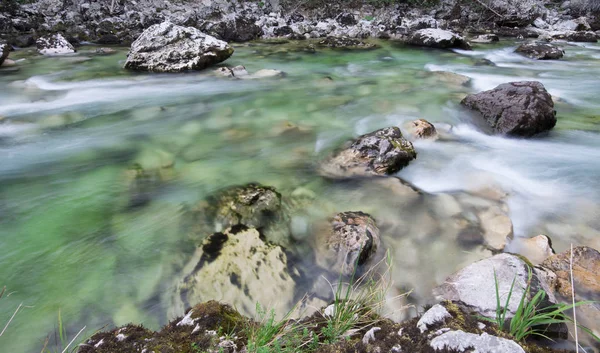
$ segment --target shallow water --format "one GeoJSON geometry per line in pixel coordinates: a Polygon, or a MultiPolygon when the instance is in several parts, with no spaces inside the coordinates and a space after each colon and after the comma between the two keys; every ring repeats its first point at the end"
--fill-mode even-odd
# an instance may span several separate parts
{"type": "Polygon", "coordinates": [[[0,71],[0,285],[6,285],[11,295],[0,300],[0,324],[6,321],[21,301],[25,306],[0,340],[1,352],[32,352],[41,350],[45,336],[54,332],[59,310],[71,336],[86,324],[88,334],[104,326],[138,322],[155,329],[170,318],[168,294],[200,239],[190,238],[185,212],[207,196],[225,186],[254,182],[274,186],[286,196],[299,189],[317,196],[312,209],[295,219],[297,238],[303,241],[311,236],[310,226],[340,211],[361,210],[372,214],[382,229],[384,243],[394,257],[394,292],[414,289],[414,302],[427,303],[431,289],[453,271],[490,253],[482,249],[463,249],[454,242],[453,212],[448,210],[449,196],[460,199],[461,214],[471,218],[469,207],[496,202],[477,196],[483,188],[504,190],[516,237],[549,234],[557,251],[564,251],[570,243],[600,248],[600,84],[600,45],[564,45],[567,55],[563,61],[532,61],[512,53],[512,43],[476,47],[473,52],[421,50],[381,41],[381,49],[363,52],[305,51],[306,42],[281,44],[253,43],[238,46],[228,65],[245,65],[250,73],[266,67],[286,71],[286,78],[263,80],[230,80],[216,77],[207,72],[166,75],[131,74],[121,69],[126,49],[110,56],[97,56],[84,46],[77,55],[65,57],[38,57],[24,50],[10,55],[19,60],[20,71],[0,71]],[[386,126],[402,124],[421,117],[436,124],[446,138],[436,142],[416,141],[418,159],[397,175],[428,193],[420,200],[407,199],[373,183],[336,183],[323,180],[314,170],[319,161],[346,139],[386,126]],[[540,80],[555,97],[558,125],[548,136],[527,140],[489,136],[477,130],[468,114],[457,105],[465,94],[491,88],[501,83],[527,79],[540,80]],[[130,189],[131,167],[137,164],[154,175],[148,203],[131,209],[130,189]],[[473,78],[468,88],[441,80],[433,71],[451,71],[473,78]],[[483,57],[496,66],[474,65],[483,57]],[[289,132],[290,123],[300,128],[289,132]]]}

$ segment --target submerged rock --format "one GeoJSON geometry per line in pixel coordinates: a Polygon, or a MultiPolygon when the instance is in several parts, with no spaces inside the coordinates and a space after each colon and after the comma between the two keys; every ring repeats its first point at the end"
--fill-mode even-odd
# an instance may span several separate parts
{"type": "Polygon", "coordinates": [[[549,257],[555,254],[555,253],[552,247],[552,243],[549,237],[545,235],[539,235],[531,238],[522,238],[518,237],[512,240],[505,251],[519,254],[527,258],[532,263],[536,265],[540,264],[549,257]]]}
{"type": "MultiPolygon", "coordinates": [[[[437,300],[448,300],[459,302],[467,308],[481,315],[491,318],[495,317],[497,308],[496,293],[496,285],[500,293],[508,293],[514,280],[511,299],[508,304],[506,317],[511,318],[515,314],[521,298],[524,294],[529,278],[530,266],[520,256],[504,253],[473,263],[447,278],[445,283],[434,289],[434,294],[437,300]]],[[[530,297],[535,295],[540,288],[548,292],[549,287],[542,277],[538,276],[537,271],[532,272],[530,297]]],[[[554,296],[549,293],[549,303],[556,302],[554,296]]]]}
{"type": "Polygon", "coordinates": [[[74,53],[76,50],[62,35],[57,33],[52,35],[43,36],[36,41],[37,49],[40,54],[47,55],[57,55],[74,53]]]}
{"type": "Polygon", "coordinates": [[[564,51],[558,47],[552,44],[539,42],[533,42],[531,43],[526,43],[519,46],[515,51],[515,52],[523,55],[533,59],[542,60],[553,60],[562,58],[564,54],[564,51]]]}
{"type": "Polygon", "coordinates": [[[342,273],[345,275],[350,275],[356,272],[359,267],[366,264],[375,254],[380,246],[380,235],[374,219],[369,215],[362,212],[343,212],[337,214],[331,221],[329,230],[322,233],[319,238],[317,246],[317,263],[321,266],[335,273],[342,273]]]}
{"type": "Polygon", "coordinates": [[[327,37],[327,38],[318,42],[319,47],[320,46],[338,49],[373,49],[377,47],[377,45],[370,43],[365,42],[357,39],[346,37],[327,37]]]}
{"type": "Polygon", "coordinates": [[[296,287],[294,277],[299,275],[288,261],[288,257],[281,247],[264,241],[261,235],[257,229],[240,226],[235,226],[222,232],[212,234],[205,240],[184,270],[183,279],[176,286],[176,291],[173,306],[177,312],[182,312],[186,308],[196,303],[212,299],[221,300],[231,304],[246,315],[253,315],[256,303],[269,303],[279,312],[283,312],[291,307],[296,287]]]}
{"type": "Polygon", "coordinates": [[[440,29],[427,28],[415,31],[408,39],[408,43],[412,45],[444,49],[451,48],[457,48],[469,50],[471,48],[469,44],[464,38],[457,34],[452,32],[440,29]]]}
{"type": "Polygon", "coordinates": [[[239,66],[231,67],[221,67],[214,71],[219,75],[221,75],[227,77],[243,78],[249,75],[245,67],[240,65],[239,66]]]}
{"type": "Polygon", "coordinates": [[[229,187],[210,196],[204,201],[200,203],[194,211],[195,222],[197,227],[196,234],[202,236],[215,231],[219,231],[237,225],[242,225],[252,228],[260,228],[268,240],[280,245],[287,245],[289,241],[289,230],[286,217],[282,205],[282,195],[272,187],[251,183],[246,185],[229,187]]]}
{"type": "Polygon", "coordinates": [[[552,129],[556,123],[556,113],[551,96],[540,82],[532,81],[524,81],[502,84],[491,90],[469,95],[461,101],[461,104],[479,113],[494,133],[515,136],[531,137],[536,134],[552,129]]]}
{"type": "Polygon", "coordinates": [[[232,55],[233,49],[225,42],[203,33],[194,28],[178,26],[167,21],[152,26],[147,29],[133,42],[124,68],[135,70],[159,72],[179,72],[189,70],[201,70],[209,66],[224,61],[232,55]]]}
{"type": "Polygon", "coordinates": [[[407,125],[407,129],[408,133],[414,137],[412,138],[423,139],[436,139],[438,136],[437,132],[433,124],[424,119],[419,119],[410,122],[405,125],[407,125]]]}
{"type": "Polygon", "coordinates": [[[116,52],[118,51],[112,48],[102,47],[101,48],[97,48],[94,52],[95,54],[102,55],[110,55],[118,53],[116,52]]]}
{"type": "Polygon", "coordinates": [[[405,139],[398,127],[387,127],[361,136],[346,147],[336,153],[321,165],[320,171],[325,176],[335,178],[339,178],[359,176],[386,175],[393,174],[409,164],[410,161],[416,158],[416,153],[411,142],[405,139]]]}

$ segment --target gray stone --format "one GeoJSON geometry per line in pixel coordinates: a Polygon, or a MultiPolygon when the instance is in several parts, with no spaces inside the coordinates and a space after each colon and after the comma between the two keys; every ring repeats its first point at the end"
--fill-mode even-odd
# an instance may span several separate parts
{"type": "Polygon", "coordinates": [[[152,26],[145,30],[142,34],[132,45],[125,65],[127,69],[158,72],[179,72],[189,70],[200,70],[225,60],[231,56],[233,49],[225,42],[203,33],[194,28],[178,26],[167,21],[152,26]]]}
{"type": "Polygon", "coordinates": [[[483,353],[525,353],[522,347],[515,342],[507,339],[501,338],[484,333],[479,335],[458,330],[444,333],[432,339],[429,345],[436,350],[454,350],[460,352],[483,353]]]}
{"type": "Polygon", "coordinates": [[[471,40],[472,43],[487,44],[497,42],[499,41],[499,37],[497,35],[493,34],[484,34],[476,37],[472,39],[471,40]]]}
{"type": "Polygon", "coordinates": [[[449,31],[438,29],[429,28],[415,31],[408,39],[408,43],[412,45],[444,49],[449,48],[471,49],[467,41],[459,35],[449,31]]]}
{"type": "Polygon", "coordinates": [[[517,136],[530,137],[536,134],[552,129],[556,123],[556,112],[552,98],[541,83],[534,81],[525,81],[521,82],[513,82],[502,84],[491,90],[469,95],[461,101],[461,104],[481,114],[481,118],[486,122],[494,133],[517,136]]]}
{"type": "Polygon", "coordinates": [[[442,322],[447,318],[453,317],[452,316],[445,307],[439,304],[436,304],[427,311],[423,315],[417,323],[417,328],[423,333],[428,330],[428,327],[440,322],[442,322]]]}
{"type": "Polygon", "coordinates": [[[554,60],[562,58],[564,55],[564,51],[560,48],[555,45],[547,43],[539,42],[532,42],[520,45],[515,51],[515,52],[533,59],[542,60],[554,60]]]}
{"type": "Polygon", "coordinates": [[[10,48],[10,46],[9,45],[4,43],[0,43],[0,66],[5,61],[9,54],[10,48]]]}
{"type": "Polygon", "coordinates": [[[54,34],[39,38],[36,42],[38,53],[45,55],[57,55],[75,53],[75,48],[60,34],[54,34]]]}
{"type": "MultiPolygon", "coordinates": [[[[437,300],[448,300],[460,302],[467,308],[476,312],[481,315],[492,318],[496,315],[497,304],[496,297],[496,277],[501,303],[505,303],[514,279],[514,285],[509,303],[506,317],[511,318],[514,314],[525,291],[529,278],[529,266],[520,256],[504,253],[473,263],[447,278],[445,282],[434,290],[434,294],[437,300]]],[[[532,275],[530,295],[535,295],[539,289],[547,290],[548,284],[542,281],[534,271],[532,275]]],[[[554,296],[549,292],[549,302],[556,302],[554,296]]]]}
{"type": "Polygon", "coordinates": [[[322,164],[320,170],[322,175],[333,178],[343,178],[361,176],[386,175],[393,174],[409,164],[410,161],[416,158],[416,153],[411,142],[405,139],[398,127],[388,127],[368,134],[362,135],[348,146],[340,150],[322,164]]]}

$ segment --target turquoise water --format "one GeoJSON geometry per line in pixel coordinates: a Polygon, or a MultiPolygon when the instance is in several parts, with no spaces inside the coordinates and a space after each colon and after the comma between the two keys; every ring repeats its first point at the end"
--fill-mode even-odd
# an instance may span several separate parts
{"type": "Polygon", "coordinates": [[[600,45],[565,45],[566,60],[539,63],[512,54],[512,43],[476,47],[473,52],[421,50],[382,41],[379,49],[365,52],[305,51],[306,42],[275,44],[266,42],[239,45],[227,65],[245,65],[250,74],[262,68],[284,70],[285,78],[258,80],[233,80],[216,77],[209,72],[165,75],[133,74],[121,69],[127,49],[121,47],[116,55],[96,56],[92,47],[82,47],[76,56],[43,58],[25,50],[10,54],[18,63],[19,71],[0,70],[0,286],[5,285],[10,295],[0,299],[0,328],[21,302],[25,305],[0,339],[1,352],[39,352],[47,335],[55,333],[59,311],[71,337],[86,325],[85,335],[106,326],[137,322],[155,329],[170,319],[169,294],[200,239],[191,236],[188,211],[210,194],[226,186],[254,182],[275,186],[285,197],[300,188],[316,195],[314,206],[304,217],[312,225],[342,210],[362,210],[373,215],[382,229],[384,244],[394,253],[396,291],[414,289],[417,303],[426,302],[431,288],[457,269],[490,253],[480,249],[466,251],[444,236],[451,233],[452,218],[435,208],[449,195],[474,192],[490,186],[510,194],[506,200],[516,236],[527,237],[543,233],[550,235],[558,252],[572,243],[600,248],[599,204],[600,176],[600,45]],[[398,175],[431,194],[415,206],[381,186],[326,182],[315,171],[319,161],[348,138],[390,125],[400,125],[420,117],[431,121],[450,138],[439,142],[415,142],[418,158],[398,175]],[[555,98],[559,121],[554,131],[544,138],[529,141],[487,136],[477,131],[457,103],[468,93],[492,88],[501,83],[525,79],[541,80],[555,98]],[[468,87],[445,81],[435,71],[450,71],[471,77],[468,87]],[[136,165],[148,172],[148,182],[142,186],[132,186],[136,165]],[[142,187],[146,202],[131,208],[137,190],[142,187]],[[476,65],[483,57],[496,66],[476,65]]]}

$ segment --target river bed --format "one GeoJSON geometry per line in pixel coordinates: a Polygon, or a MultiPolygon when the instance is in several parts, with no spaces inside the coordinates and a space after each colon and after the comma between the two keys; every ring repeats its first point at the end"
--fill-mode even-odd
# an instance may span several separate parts
{"type": "Polygon", "coordinates": [[[0,324],[5,322],[20,303],[26,305],[12,322],[6,335],[0,338],[1,352],[39,352],[46,336],[55,332],[59,312],[71,337],[85,325],[87,335],[102,327],[137,322],[155,330],[174,316],[165,296],[202,239],[191,237],[185,214],[203,199],[226,186],[257,182],[277,188],[285,196],[300,191],[314,196],[315,207],[294,222],[300,243],[311,236],[311,225],[342,211],[359,210],[372,214],[382,229],[383,242],[393,256],[394,293],[412,289],[415,304],[431,302],[430,291],[451,273],[491,252],[480,248],[465,250],[451,237],[453,220],[446,208],[448,196],[466,198],[475,205],[482,190],[501,190],[517,238],[548,234],[557,252],[566,250],[570,244],[600,247],[600,44],[561,44],[567,53],[561,61],[533,61],[515,54],[513,41],[489,46],[481,45],[468,52],[415,49],[390,42],[378,42],[380,49],[365,51],[306,50],[307,42],[255,42],[236,46],[227,66],[244,65],[250,73],[263,69],[283,70],[286,77],[260,80],[231,80],[206,72],[179,74],[147,74],[126,72],[122,68],[127,48],[117,48],[116,55],[95,55],[93,46],[82,46],[76,55],[44,58],[24,49],[10,54],[20,70],[0,70],[0,280],[11,295],[0,300],[0,324]],[[428,194],[417,206],[384,187],[326,181],[316,171],[318,163],[347,139],[384,127],[405,124],[421,117],[435,124],[446,138],[436,141],[415,141],[418,158],[396,175],[428,194]],[[558,124],[548,135],[528,140],[491,136],[480,131],[458,103],[466,94],[493,88],[498,84],[521,80],[539,80],[554,97],[558,124]],[[139,206],[131,207],[131,172],[139,167],[152,172],[152,182],[139,206]],[[448,71],[471,77],[468,86],[442,79],[436,71],[448,71]]]}

